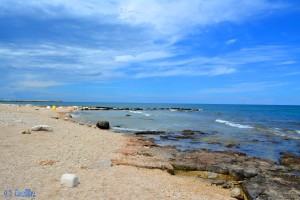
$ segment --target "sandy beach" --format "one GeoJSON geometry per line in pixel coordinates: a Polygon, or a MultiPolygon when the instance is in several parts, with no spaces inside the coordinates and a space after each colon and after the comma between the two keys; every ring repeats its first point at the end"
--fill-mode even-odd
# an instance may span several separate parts
{"type": "MultiPolygon", "coordinates": [[[[21,190],[30,189],[36,193],[35,199],[232,199],[230,196],[230,190],[220,188],[201,181],[194,177],[182,177],[171,175],[165,171],[157,169],[146,169],[129,166],[112,166],[111,161],[121,156],[118,152],[125,147],[127,138],[123,135],[103,130],[93,128],[77,123],[65,120],[62,118],[55,119],[60,116],[59,112],[65,112],[70,110],[68,109],[47,110],[47,108],[28,105],[21,106],[0,104],[0,131],[1,139],[0,144],[1,154],[0,158],[1,162],[0,168],[1,186],[2,198],[4,195],[4,191],[12,190],[13,194],[16,189],[21,190]],[[60,179],[63,173],[72,173],[77,175],[79,179],[79,186],[72,188],[61,186],[60,179]],[[20,133],[27,130],[36,125],[48,125],[53,128],[54,132],[38,131],[32,131],[30,135],[20,133]]],[[[13,196],[12,199],[17,198],[13,196]]]]}

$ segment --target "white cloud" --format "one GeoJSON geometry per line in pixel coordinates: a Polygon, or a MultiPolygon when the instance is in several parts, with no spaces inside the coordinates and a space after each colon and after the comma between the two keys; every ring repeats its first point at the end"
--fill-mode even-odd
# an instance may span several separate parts
{"type": "Polygon", "coordinates": [[[132,24],[148,24],[152,26],[161,33],[169,35],[177,36],[187,32],[192,32],[193,27],[211,25],[224,22],[238,22],[246,20],[255,15],[261,14],[265,14],[267,11],[284,7],[284,5],[274,3],[264,0],[212,0],[208,1],[202,0],[178,1],[172,1],[146,0],[142,1],[138,0],[129,0],[127,1],[122,1],[121,6],[121,12],[119,17],[120,19],[132,24]]]}
{"type": "Polygon", "coordinates": [[[173,55],[167,52],[159,51],[150,51],[152,52],[139,53],[141,54],[133,55],[127,55],[117,56],[115,57],[115,61],[120,62],[142,62],[152,60],[167,58],[172,56],[173,55]]]}
{"type": "Polygon", "coordinates": [[[230,45],[234,44],[237,40],[238,39],[229,39],[231,40],[227,40],[225,43],[226,45],[230,45]]]}
{"type": "Polygon", "coordinates": [[[289,65],[296,64],[296,61],[292,60],[287,60],[289,61],[284,61],[280,63],[276,64],[279,65],[289,65]]]}
{"type": "Polygon", "coordinates": [[[65,85],[65,83],[53,81],[21,81],[17,83],[18,86],[22,88],[45,88],[54,86],[65,85]]]}
{"type": "Polygon", "coordinates": [[[134,25],[142,25],[152,27],[161,34],[166,35],[171,42],[189,33],[192,33],[198,26],[204,26],[213,25],[224,22],[239,22],[250,19],[254,16],[265,15],[271,10],[284,8],[286,5],[266,0],[209,0],[211,1],[201,0],[178,1],[170,0],[121,0],[105,1],[87,0],[83,1],[79,0],[25,0],[2,0],[0,3],[0,13],[9,15],[14,13],[25,15],[34,14],[39,16],[37,17],[48,18],[46,17],[60,18],[66,15],[77,17],[87,17],[91,18],[95,21],[101,22],[105,21],[109,23],[120,23],[134,25]]]}
{"type": "Polygon", "coordinates": [[[141,78],[158,77],[162,77],[181,76],[217,76],[222,75],[231,74],[236,72],[236,69],[228,67],[220,67],[214,66],[212,67],[207,67],[191,68],[187,68],[183,67],[179,68],[177,67],[166,70],[156,70],[148,71],[136,74],[135,78],[141,78]]]}
{"type": "Polygon", "coordinates": [[[251,69],[251,64],[261,65],[268,68],[280,63],[295,59],[294,56],[298,54],[299,50],[281,46],[262,46],[244,49],[223,55],[208,57],[186,54],[180,51],[169,50],[147,51],[140,53],[133,54],[132,50],[126,51],[87,48],[65,45],[60,45],[49,44],[45,45],[14,46],[6,46],[0,45],[0,59],[2,60],[0,68],[10,68],[10,75],[18,80],[26,75],[38,74],[38,76],[26,78],[26,81],[40,80],[41,76],[45,80],[49,81],[49,73],[53,79],[52,81],[62,82],[61,80],[69,82],[76,82],[76,80],[87,81],[103,81],[118,78],[133,77],[138,78],[161,77],[184,76],[212,76],[227,75],[251,69]],[[120,56],[121,53],[125,53],[125,55],[120,56]]]}
{"type": "Polygon", "coordinates": [[[248,82],[246,83],[241,83],[225,87],[213,88],[209,88],[200,90],[201,93],[209,94],[226,93],[245,93],[249,92],[262,91],[274,89],[277,89],[284,86],[290,84],[286,82],[277,83],[279,82],[248,82]]]}

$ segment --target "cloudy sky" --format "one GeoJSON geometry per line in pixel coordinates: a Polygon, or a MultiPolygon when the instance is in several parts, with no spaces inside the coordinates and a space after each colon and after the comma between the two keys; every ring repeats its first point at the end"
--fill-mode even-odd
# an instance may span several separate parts
{"type": "Polygon", "coordinates": [[[171,0],[113,0],[107,1],[93,0],[0,0],[0,98],[25,99],[60,99],[65,101],[128,102],[198,103],[288,104],[300,104],[300,2],[296,0],[171,0]]]}

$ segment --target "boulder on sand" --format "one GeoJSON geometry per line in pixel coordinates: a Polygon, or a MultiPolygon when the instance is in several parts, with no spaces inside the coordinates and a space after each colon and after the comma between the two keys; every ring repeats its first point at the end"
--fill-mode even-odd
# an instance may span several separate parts
{"type": "Polygon", "coordinates": [[[54,131],[53,128],[47,125],[36,125],[38,126],[34,126],[29,130],[32,131],[44,131],[53,132],[54,131]]]}
{"type": "Polygon", "coordinates": [[[98,121],[96,124],[97,127],[101,129],[109,129],[110,128],[109,123],[108,121],[98,121]]]}

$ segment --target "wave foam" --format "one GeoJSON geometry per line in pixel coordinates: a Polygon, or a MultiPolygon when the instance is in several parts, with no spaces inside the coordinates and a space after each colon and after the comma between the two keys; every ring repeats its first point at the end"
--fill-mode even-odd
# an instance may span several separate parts
{"type": "Polygon", "coordinates": [[[129,111],[129,112],[137,114],[142,114],[148,117],[149,116],[152,114],[148,114],[140,111],[129,111]]]}
{"type": "Polygon", "coordinates": [[[137,132],[146,131],[150,131],[148,130],[134,129],[129,128],[115,127],[111,127],[115,130],[124,131],[137,132]]]}
{"type": "Polygon", "coordinates": [[[300,139],[300,137],[297,135],[294,134],[300,134],[300,131],[296,130],[286,130],[278,128],[270,128],[269,131],[276,135],[283,137],[286,137],[294,139],[300,139]]]}
{"type": "Polygon", "coordinates": [[[216,122],[225,124],[229,126],[234,127],[246,129],[247,127],[247,129],[254,128],[252,126],[248,125],[244,125],[236,123],[231,122],[229,121],[218,119],[217,118],[216,122]]]}

